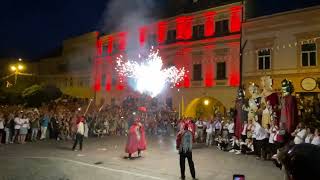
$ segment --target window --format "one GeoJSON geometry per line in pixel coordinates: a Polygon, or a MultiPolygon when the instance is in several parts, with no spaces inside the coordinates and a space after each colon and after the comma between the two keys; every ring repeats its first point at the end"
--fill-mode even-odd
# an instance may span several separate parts
{"type": "Polygon", "coordinates": [[[258,53],[258,69],[260,70],[264,70],[271,69],[271,54],[270,50],[259,50],[258,53]]]}
{"type": "Polygon", "coordinates": [[[229,20],[223,20],[219,21],[216,21],[215,24],[215,33],[218,35],[223,35],[229,33],[229,20]]]}
{"type": "Polygon", "coordinates": [[[196,81],[201,81],[202,79],[202,64],[194,64],[193,67],[193,80],[196,81]]]}
{"type": "Polygon", "coordinates": [[[107,56],[108,48],[108,46],[107,45],[103,45],[102,48],[102,56],[107,56]]]}
{"type": "Polygon", "coordinates": [[[193,26],[193,39],[200,39],[204,38],[204,25],[196,25],[198,26],[193,26]]]}
{"type": "Polygon", "coordinates": [[[216,65],[217,70],[216,79],[219,80],[225,80],[226,78],[226,63],[224,62],[218,62],[216,65]]]}
{"type": "Polygon", "coordinates": [[[167,33],[167,43],[174,43],[176,40],[176,30],[169,30],[167,33]]]}
{"type": "Polygon", "coordinates": [[[310,43],[312,44],[305,44],[301,45],[301,52],[302,66],[316,66],[317,63],[316,62],[317,58],[316,57],[317,48],[315,43],[310,43]]]}
{"type": "Polygon", "coordinates": [[[156,46],[157,44],[157,36],[154,34],[152,34],[148,36],[148,45],[151,46],[156,46]]]}
{"type": "Polygon", "coordinates": [[[106,81],[106,74],[102,74],[101,81],[102,82],[101,84],[104,88],[106,81]]]}
{"type": "Polygon", "coordinates": [[[117,84],[117,80],[115,76],[112,77],[112,83],[111,81],[113,87],[114,86],[117,84]]]}
{"type": "Polygon", "coordinates": [[[173,106],[173,101],[171,97],[167,97],[169,98],[166,98],[166,104],[171,110],[173,106]]]}

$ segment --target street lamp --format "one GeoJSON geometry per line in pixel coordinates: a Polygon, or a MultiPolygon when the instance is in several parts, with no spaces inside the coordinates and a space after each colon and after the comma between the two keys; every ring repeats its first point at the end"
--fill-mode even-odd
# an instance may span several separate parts
{"type": "Polygon", "coordinates": [[[204,105],[206,105],[206,106],[210,104],[208,103],[210,103],[208,99],[206,99],[205,101],[204,99],[204,103],[203,101],[204,105]]]}
{"type": "Polygon", "coordinates": [[[18,74],[20,74],[19,70],[20,71],[22,71],[24,68],[25,67],[21,64],[15,64],[17,65],[12,65],[10,66],[10,70],[14,72],[15,78],[14,84],[15,86],[17,82],[17,78],[18,74]]]}

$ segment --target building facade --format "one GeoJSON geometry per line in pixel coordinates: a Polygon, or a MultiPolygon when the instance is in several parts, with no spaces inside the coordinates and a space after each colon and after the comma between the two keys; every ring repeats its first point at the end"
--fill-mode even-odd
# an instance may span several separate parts
{"type": "Polygon", "coordinates": [[[135,55],[146,52],[152,47],[159,50],[165,66],[185,67],[187,72],[182,82],[179,82],[173,89],[168,89],[159,96],[159,100],[164,102],[176,109],[180,106],[185,108],[185,116],[194,116],[194,110],[197,103],[204,98],[210,98],[211,102],[222,108],[229,108],[234,106],[234,100],[240,79],[239,65],[240,41],[240,33],[242,10],[241,4],[236,2],[229,4],[205,9],[194,12],[186,13],[182,14],[138,27],[134,30],[118,32],[100,36],[97,41],[97,49],[93,65],[92,78],[93,76],[93,88],[95,91],[95,96],[98,101],[114,102],[120,102],[129,95],[134,95],[134,92],[124,77],[118,77],[115,69],[116,59],[119,55],[126,56],[135,55]]]}
{"type": "Polygon", "coordinates": [[[287,78],[293,82],[296,96],[304,96],[311,99],[319,96],[320,90],[319,82],[320,76],[320,5],[313,7],[265,16],[247,20],[243,25],[243,42],[248,41],[243,52],[243,79],[246,86],[251,82],[260,84],[260,77],[267,75],[271,76],[273,80],[273,85],[274,89],[280,91],[281,85],[281,81],[287,78]]]}

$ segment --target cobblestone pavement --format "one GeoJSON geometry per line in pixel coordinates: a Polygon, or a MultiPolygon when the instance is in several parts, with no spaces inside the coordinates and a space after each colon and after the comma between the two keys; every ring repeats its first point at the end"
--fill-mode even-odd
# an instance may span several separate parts
{"type": "MultiPolygon", "coordinates": [[[[174,137],[164,137],[160,136],[156,137],[148,138],[148,147],[147,151],[143,152],[142,158],[131,160],[125,159],[124,147],[126,142],[126,137],[120,137],[107,137],[99,139],[93,138],[85,139],[84,144],[84,150],[75,152],[71,151],[72,141],[58,142],[52,140],[21,145],[20,144],[0,145],[0,180],[74,180],[128,180],[132,179],[143,180],[152,180],[179,179],[180,175],[179,170],[178,154],[175,148],[175,141],[174,137]]],[[[201,180],[231,180],[233,174],[245,174],[247,180],[282,180],[283,175],[281,171],[274,166],[272,162],[256,160],[253,156],[237,155],[232,153],[219,151],[213,147],[208,148],[200,145],[195,145],[193,152],[193,156],[195,164],[197,177],[201,180]]],[[[189,169],[186,167],[186,174],[187,178],[191,179],[189,169]]]]}

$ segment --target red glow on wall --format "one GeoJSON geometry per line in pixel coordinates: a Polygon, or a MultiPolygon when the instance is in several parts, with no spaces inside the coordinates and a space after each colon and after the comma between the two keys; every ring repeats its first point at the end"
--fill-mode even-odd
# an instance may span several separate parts
{"type": "Polygon", "coordinates": [[[145,26],[141,27],[140,26],[139,33],[139,38],[140,46],[144,46],[147,38],[147,27],[145,26]]]}
{"type": "Polygon", "coordinates": [[[230,9],[230,32],[239,32],[241,27],[241,6],[235,6],[231,8],[230,9]]]}
{"type": "Polygon", "coordinates": [[[240,84],[240,74],[235,72],[233,72],[230,74],[229,81],[229,85],[232,86],[239,86],[240,84]]]}
{"type": "Polygon", "coordinates": [[[214,79],[213,68],[212,66],[208,66],[206,67],[205,78],[205,86],[208,87],[212,87],[214,84],[214,79]]]}
{"type": "Polygon", "coordinates": [[[119,49],[122,50],[122,51],[126,49],[127,43],[127,33],[126,32],[122,32],[120,33],[119,34],[119,49]]]}
{"type": "Polygon", "coordinates": [[[205,18],[205,32],[204,32],[206,37],[211,36],[213,36],[215,32],[215,24],[214,17],[216,13],[214,12],[208,12],[204,14],[205,18]]]}
{"type": "Polygon", "coordinates": [[[185,18],[184,31],[184,38],[185,40],[193,38],[192,37],[192,28],[193,30],[192,26],[192,23],[193,17],[189,16],[191,17],[187,17],[185,18]]]}
{"type": "Polygon", "coordinates": [[[110,36],[108,38],[108,54],[111,54],[113,50],[113,38],[114,37],[110,36]]]}
{"type": "Polygon", "coordinates": [[[189,88],[191,84],[190,81],[189,73],[187,73],[184,77],[184,86],[185,88],[189,88]]]}
{"type": "Polygon", "coordinates": [[[100,91],[101,89],[101,73],[102,75],[101,59],[97,58],[95,61],[95,66],[94,70],[95,69],[94,71],[95,75],[94,73],[95,78],[93,79],[95,79],[94,86],[94,90],[96,91],[100,91]]]}
{"type": "Polygon", "coordinates": [[[158,33],[157,31],[158,36],[157,39],[158,37],[158,42],[159,44],[164,43],[166,39],[167,27],[167,22],[159,22],[158,25],[157,29],[158,33]]]}
{"type": "Polygon", "coordinates": [[[100,39],[98,39],[96,43],[96,51],[97,49],[96,53],[97,51],[97,56],[101,56],[102,54],[102,40],[100,39]]]}
{"type": "Polygon", "coordinates": [[[177,40],[181,40],[184,39],[184,35],[185,29],[184,30],[185,22],[185,17],[177,17],[176,22],[176,38],[177,40]]]}
{"type": "Polygon", "coordinates": [[[183,17],[177,17],[176,20],[176,39],[181,40],[186,40],[192,38],[192,23],[193,17],[191,16],[187,17],[181,16],[183,17]]]}
{"type": "Polygon", "coordinates": [[[106,58],[105,61],[106,64],[105,69],[106,78],[105,83],[105,89],[106,91],[110,91],[111,89],[111,83],[112,79],[111,76],[112,72],[111,74],[112,70],[112,63],[111,58],[110,56],[106,58]]]}

